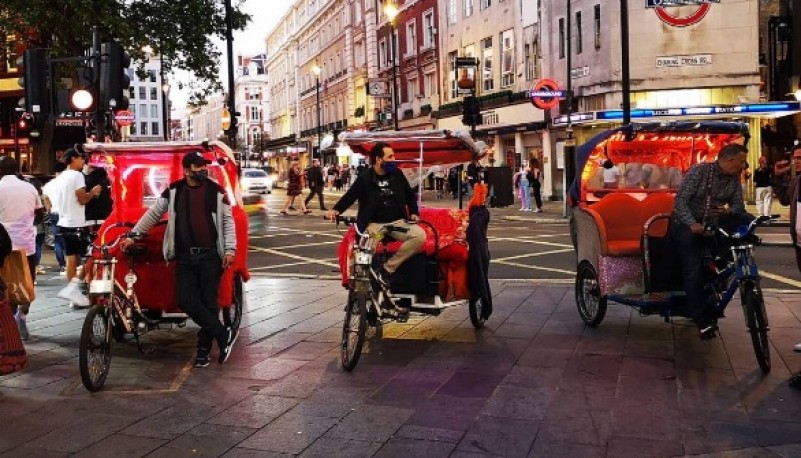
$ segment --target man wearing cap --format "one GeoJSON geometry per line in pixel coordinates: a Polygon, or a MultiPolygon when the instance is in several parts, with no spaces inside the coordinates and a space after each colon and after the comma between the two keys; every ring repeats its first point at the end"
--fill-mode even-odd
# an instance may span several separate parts
{"type": "MultiPolygon", "coordinates": [[[[176,260],[176,288],[178,303],[184,312],[201,328],[198,333],[197,356],[194,367],[207,367],[210,363],[213,340],[217,341],[220,350],[219,363],[224,363],[230,355],[233,344],[237,337],[237,331],[220,323],[217,301],[219,282],[224,270],[233,264],[236,245],[235,229],[230,204],[225,190],[208,177],[207,165],[212,163],[205,159],[198,150],[185,154],[182,160],[185,178],[170,184],[155,203],[134,227],[133,234],[144,234],[162,219],[166,212],[169,216],[163,242],[163,253],[166,261],[176,260]]],[[[121,244],[122,249],[128,248],[134,241],[127,237],[121,244]]]]}
{"type": "Polygon", "coordinates": [[[87,159],[79,150],[73,148],[67,150],[61,160],[68,166],[60,175],[51,200],[54,207],[59,209],[59,219],[58,224],[63,239],[66,258],[66,273],[68,285],[57,293],[58,297],[70,300],[75,307],[89,307],[89,299],[82,291],[83,271],[79,276],[77,272],[80,258],[86,254],[88,235],[86,231],[85,204],[101,195],[101,186],[95,186],[86,191],[84,175],[82,171],[87,159]]]}

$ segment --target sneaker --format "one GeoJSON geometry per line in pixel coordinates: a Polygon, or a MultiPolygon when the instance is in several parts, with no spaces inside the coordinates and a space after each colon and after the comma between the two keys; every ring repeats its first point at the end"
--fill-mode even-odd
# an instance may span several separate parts
{"type": "Polygon", "coordinates": [[[206,367],[210,365],[211,357],[211,349],[201,348],[199,347],[197,350],[197,355],[194,362],[193,367],[197,368],[201,368],[206,367]]]}
{"type": "Polygon", "coordinates": [[[23,341],[27,341],[30,337],[29,332],[27,328],[27,324],[26,315],[21,312],[22,311],[18,311],[14,316],[17,325],[20,333],[20,336],[23,341]]]}
{"type": "Polygon", "coordinates": [[[59,272],[59,276],[66,276],[66,269],[63,267],[61,267],[59,272]]]}
{"type": "Polygon", "coordinates": [[[220,349],[220,353],[218,361],[220,364],[224,364],[230,356],[234,344],[238,336],[238,331],[230,327],[226,327],[225,333],[220,337],[218,341],[220,349]]]}
{"type": "Polygon", "coordinates": [[[702,319],[697,324],[699,332],[699,338],[702,340],[709,340],[716,337],[718,328],[717,324],[714,320],[702,319]]]}
{"type": "Polygon", "coordinates": [[[794,351],[799,352],[801,352],[801,343],[799,343],[794,346],[794,351]]]}
{"type": "Polygon", "coordinates": [[[539,213],[543,212],[544,211],[540,208],[538,208],[534,210],[534,212],[539,213]]]}
{"type": "Polygon", "coordinates": [[[88,307],[90,304],[88,297],[81,292],[81,286],[79,281],[73,279],[67,286],[60,290],[57,294],[58,297],[69,300],[74,307],[88,307]]]}

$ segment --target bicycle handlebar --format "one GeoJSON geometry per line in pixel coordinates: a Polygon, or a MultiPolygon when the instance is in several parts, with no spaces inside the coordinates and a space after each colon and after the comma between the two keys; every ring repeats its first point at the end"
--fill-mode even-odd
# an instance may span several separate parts
{"type": "MultiPolygon", "coordinates": [[[[335,219],[336,224],[343,223],[352,226],[358,235],[363,235],[364,233],[358,229],[356,222],[356,218],[351,216],[347,216],[337,215],[335,219]]],[[[396,226],[389,224],[382,225],[385,232],[395,232],[408,233],[409,229],[406,227],[396,226]]]]}
{"type": "MultiPolygon", "coordinates": [[[[780,215],[776,214],[775,215],[765,216],[760,216],[754,219],[746,226],[739,226],[736,231],[730,233],[720,227],[712,225],[708,225],[704,228],[704,232],[711,234],[718,233],[727,239],[740,240],[748,238],[754,235],[754,232],[756,228],[771,220],[778,219],[780,215]]],[[[760,240],[748,240],[758,244],[760,240]]]]}

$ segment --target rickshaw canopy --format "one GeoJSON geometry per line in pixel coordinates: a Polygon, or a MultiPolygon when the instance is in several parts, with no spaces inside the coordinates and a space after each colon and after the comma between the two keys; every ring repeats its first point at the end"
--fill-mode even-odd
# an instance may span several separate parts
{"type": "Polygon", "coordinates": [[[367,156],[376,143],[383,142],[391,146],[401,167],[415,167],[419,164],[422,156],[423,166],[457,164],[467,162],[478,156],[481,151],[467,132],[461,131],[437,130],[420,130],[416,131],[383,131],[361,132],[345,132],[339,135],[339,141],[347,144],[354,152],[367,156]]]}

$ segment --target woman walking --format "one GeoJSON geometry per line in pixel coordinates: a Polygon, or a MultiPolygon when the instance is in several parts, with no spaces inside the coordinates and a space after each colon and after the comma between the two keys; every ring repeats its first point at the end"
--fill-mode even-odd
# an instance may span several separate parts
{"type": "MultiPolygon", "coordinates": [[[[303,184],[303,174],[297,161],[293,161],[288,172],[287,198],[280,213],[285,216],[289,214],[287,211],[294,203],[296,197],[302,194],[303,184]]],[[[299,199],[301,209],[304,215],[312,212],[306,208],[304,199],[299,199]]]]}
{"type": "Polygon", "coordinates": [[[530,183],[533,190],[534,198],[536,206],[535,212],[543,212],[542,206],[541,187],[542,171],[540,167],[539,162],[536,158],[531,160],[531,172],[530,183]]]}
{"type": "Polygon", "coordinates": [[[520,211],[531,211],[531,200],[529,180],[531,176],[531,172],[529,168],[525,167],[521,172],[519,178],[519,191],[521,203],[520,211]]]}

